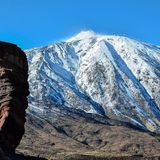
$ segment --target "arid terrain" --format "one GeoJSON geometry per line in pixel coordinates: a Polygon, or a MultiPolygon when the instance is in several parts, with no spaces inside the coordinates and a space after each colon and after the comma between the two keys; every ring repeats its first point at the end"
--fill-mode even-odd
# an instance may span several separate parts
{"type": "MultiPolygon", "coordinates": [[[[160,143],[159,141],[160,137],[155,135],[151,135],[151,133],[147,133],[142,130],[135,127],[131,125],[108,119],[104,121],[106,123],[101,123],[97,121],[91,117],[85,118],[82,114],[76,115],[68,111],[64,113],[64,117],[58,120],[53,122],[39,118],[35,117],[28,117],[26,125],[26,132],[24,136],[20,145],[17,150],[17,153],[31,156],[36,157],[46,158],[48,160],[99,160],[107,160],[109,159],[114,160],[143,159],[156,159],[160,158],[160,143]],[[75,118],[78,117],[78,119],[75,118]]],[[[100,117],[97,117],[98,120],[100,117]]]]}

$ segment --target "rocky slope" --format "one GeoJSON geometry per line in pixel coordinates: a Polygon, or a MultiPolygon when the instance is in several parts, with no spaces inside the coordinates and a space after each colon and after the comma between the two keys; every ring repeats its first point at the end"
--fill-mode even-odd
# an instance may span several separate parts
{"type": "Polygon", "coordinates": [[[26,125],[26,132],[24,136],[20,145],[17,150],[17,153],[27,155],[34,157],[39,157],[44,158],[47,160],[112,160],[148,160],[158,160],[160,157],[160,146],[159,137],[143,131],[128,124],[118,121],[108,119],[104,119],[100,116],[95,118],[91,116],[87,117],[81,113],[76,113],[62,108],[61,113],[57,112],[58,119],[51,120],[54,115],[47,116],[47,120],[42,117],[38,117],[33,115],[29,115],[26,125]]]}
{"type": "Polygon", "coordinates": [[[25,114],[25,110],[28,106],[27,101],[27,97],[29,93],[28,88],[28,81],[27,83],[28,75],[28,69],[27,60],[26,56],[22,50],[15,45],[9,43],[1,42],[0,43],[0,147],[6,152],[13,152],[20,142],[21,139],[24,133],[25,114]]]}
{"type": "Polygon", "coordinates": [[[107,117],[130,123],[142,128],[142,129],[156,132],[160,132],[160,48],[155,46],[133,40],[129,38],[120,36],[111,36],[99,35],[91,31],[85,31],[87,32],[82,32],[68,40],[44,47],[34,48],[26,51],[29,64],[29,75],[30,91],[31,93],[29,97],[29,113],[40,116],[46,116],[51,113],[55,113],[52,119],[57,119],[57,113],[61,111],[58,107],[62,106],[75,112],[78,111],[83,112],[86,116],[90,113],[93,115],[100,115],[103,117],[107,117]]]}

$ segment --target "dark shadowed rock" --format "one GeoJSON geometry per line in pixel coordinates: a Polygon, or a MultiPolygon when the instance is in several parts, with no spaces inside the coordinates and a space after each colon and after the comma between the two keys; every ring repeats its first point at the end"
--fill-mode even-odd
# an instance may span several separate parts
{"type": "Polygon", "coordinates": [[[28,84],[27,80],[28,76],[28,68],[26,56],[22,50],[15,45],[10,43],[0,42],[0,147],[6,152],[13,152],[20,142],[21,139],[24,133],[25,113],[25,111],[27,107],[27,96],[29,93],[28,88],[28,84]]]}
{"type": "Polygon", "coordinates": [[[8,158],[4,153],[0,147],[0,160],[12,160],[8,158]]]}

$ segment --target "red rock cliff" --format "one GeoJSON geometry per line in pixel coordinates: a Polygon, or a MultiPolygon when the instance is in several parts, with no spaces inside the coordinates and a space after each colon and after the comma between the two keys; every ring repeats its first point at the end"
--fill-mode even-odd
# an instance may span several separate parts
{"type": "Polygon", "coordinates": [[[13,152],[20,142],[21,139],[24,133],[25,113],[28,104],[27,103],[27,97],[29,93],[28,88],[28,84],[27,80],[28,76],[28,69],[27,60],[26,56],[22,50],[15,45],[10,43],[0,42],[0,146],[4,151],[9,152],[13,152]]]}

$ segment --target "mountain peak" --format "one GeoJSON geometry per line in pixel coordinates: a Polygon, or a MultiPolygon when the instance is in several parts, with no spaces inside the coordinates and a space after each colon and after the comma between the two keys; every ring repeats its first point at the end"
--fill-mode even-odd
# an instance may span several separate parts
{"type": "Polygon", "coordinates": [[[92,38],[97,36],[99,35],[94,32],[95,31],[90,30],[86,30],[88,31],[82,31],[76,35],[72,37],[68,40],[67,41],[69,42],[75,40],[79,40],[92,38]]]}
{"type": "MultiPolygon", "coordinates": [[[[97,33],[92,30],[85,30],[87,31],[82,31],[68,39],[67,41],[66,39],[66,42],[70,42],[80,40],[87,40],[91,38],[101,38],[98,40],[110,38],[115,39],[131,39],[129,38],[124,36],[114,35],[109,35],[101,34],[97,33]]],[[[131,40],[133,40],[132,38],[131,40]]]]}

